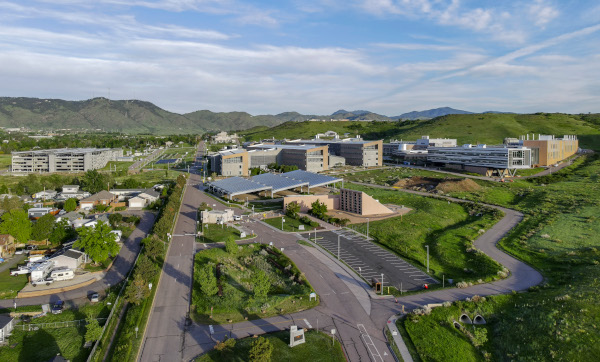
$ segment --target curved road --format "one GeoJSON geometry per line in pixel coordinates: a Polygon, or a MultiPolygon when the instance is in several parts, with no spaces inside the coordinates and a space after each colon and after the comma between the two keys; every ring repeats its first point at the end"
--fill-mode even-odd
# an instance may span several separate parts
{"type": "MultiPolygon", "coordinates": [[[[208,326],[191,323],[187,318],[191,293],[193,258],[196,248],[194,235],[196,222],[196,207],[202,202],[214,204],[216,209],[226,209],[225,205],[218,203],[199,190],[200,176],[192,173],[189,180],[163,272],[139,357],[140,361],[186,361],[213,348],[216,340],[222,340],[226,335],[237,338],[288,328],[290,324],[327,331],[334,327],[350,361],[392,361],[382,330],[391,314],[399,314],[401,304],[410,309],[431,303],[459,300],[476,295],[487,295],[507,293],[513,290],[524,290],[544,280],[539,272],[496,248],[496,243],[522,219],[522,214],[516,211],[491,205],[505,212],[505,217],[475,241],[475,246],[509,269],[511,273],[507,279],[462,289],[448,289],[402,297],[397,304],[389,298],[378,298],[364,288],[364,283],[353,273],[317,249],[300,245],[296,242],[302,236],[292,233],[284,233],[256,220],[244,225],[258,234],[255,241],[265,243],[273,242],[276,247],[284,248],[284,252],[305,274],[320,297],[320,305],[313,309],[297,313],[228,325],[213,326],[213,335],[208,326]]],[[[435,195],[407,190],[398,190],[431,197],[435,195]]],[[[367,186],[386,188],[396,190],[392,188],[367,184],[367,186]]],[[[241,214],[242,210],[234,208],[236,214],[241,214]]],[[[466,202],[462,200],[443,197],[455,201],[466,202]]]]}

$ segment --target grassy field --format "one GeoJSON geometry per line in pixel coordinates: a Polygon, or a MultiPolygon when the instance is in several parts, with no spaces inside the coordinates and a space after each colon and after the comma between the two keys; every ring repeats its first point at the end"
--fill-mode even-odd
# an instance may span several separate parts
{"type": "MultiPolygon", "coordinates": [[[[302,221],[298,220],[288,217],[284,217],[285,221],[283,224],[283,231],[292,232],[299,232],[299,225],[304,225],[304,230],[307,231],[314,230],[314,227],[304,223],[302,221]]],[[[281,230],[282,224],[282,217],[278,217],[274,218],[264,219],[263,221],[268,224],[276,228],[281,230]]]]}
{"type": "Polygon", "coordinates": [[[4,170],[9,168],[10,165],[11,167],[12,161],[12,156],[9,154],[0,154],[0,170],[4,170]]]}
{"type": "Polygon", "coordinates": [[[105,167],[100,170],[111,171],[127,171],[129,167],[135,163],[136,162],[128,161],[109,161],[105,167]]]}
{"type": "MultiPolygon", "coordinates": [[[[8,340],[8,344],[0,348],[0,361],[47,361],[58,354],[71,361],[86,361],[90,350],[82,347],[85,343],[85,325],[71,327],[55,328],[44,327],[34,331],[23,331],[21,326],[17,325],[8,340]]],[[[107,301],[113,302],[116,296],[112,295],[108,298],[93,305],[87,304],[76,309],[66,309],[60,314],[51,314],[31,320],[33,324],[71,321],[85,319],[88,313],[96,317],[106,318],[110,311],[107,301]]]]}
{"type": "MultiPolygon", "coordinates": [[[[442,200],[395,191],[365,187],[348,183],[348,187],[365,192],[381,202],[402,205],[413,209],[408,215],[370,222],[369,235],[377,242],[420,267],[426,267],[426,245],[430,246],[430,274],[439,279],[452,277],[456,282],[463,281],[491,280],[498,277],[498,272],[502,269],[500,265],[485,255],[473,249],[472,243],[483,231],[487,230],[502,217],[499,211],[474,205],[452,203],[442,200]]],[[[353,226],[359,231],[366,234],[366,223],[353,226]]]]}
{"type": "Polygon", "coordinates": [[[271,211],[282,210],[283,208],[283,202],[269,202],[265,203],[259,202],[249,202],[249,204],[248,208],[252,210],[252,206],[254,206],[254,211],[256,212],[271,211]]]}
{"type": "MultiPolygon", "coordinates": [[[[499,243],[502,248],[540,270],[546,279],[542,284],[522,293],[491,297],[485,302],[459,302],[450,307],[436,309],[428,316],[420,316],[403,322],[422,360],[481,360],[487,355],[493,360],[532,360],[589,361],[599,359],[600,347],[597,342],[600,322],[600,306],[597,292],[600,288],[600,242],[597,212],[600,208],[600,156],[590,156],[551,176],[543,176],[542,180],[520,181],[508,184],[482,182],[483,190],[462,196],[510,206],[522,210],[525,215],[523,222],[499,243]],[[488,322],[484,328],[488,340],[480,345],[467,334],[452,327],[449,322],[462,310],[481,313],[488,322]]],[[[472,334],[474,330],[470,326],[465,330],[472,334]]]]}
{"type": "MultiPolygon", "coordinates": [[[[346,361],[338,341],[333,346],[331,336],[311,330],[305,333],[305,343],[294,347],[289,347],[289,332],[285,331],[272,333],[263,335],[273,346],[272,361],[304,362],[308,361],[315,362],[339,362],[346,361]]],[[[235,346],[231,349],[226,349],[222,351],[213,350],[195,359],[195,362],[241,362],[246,361],[254,338],[249,337],[236,341],[235,346]]]]}
{"type": "Polygon", "coordinates": [[[204,234],[200,237],[199,241],[205,243],[225,242],[230,236],[234,236],[235,240],[247,239],[253,237],[252,235],[248,235],[244,238],[241,237],[239,230],[229,226],[223,226],[215,224],[204,224],[204,234]]]}
{"type": "Polygon", "coordinates": [[[10,268],[0,273],[0,299],[11,299],[16,297],[17,293],[27,284],[28,280],[28,275],[10,276],[10,268]]]}
{"type": "Polygon", "coordinates": [[[234,256],[227,253],[224,249],[214,248],[197,253],[195,258],[194,277],[192,296],[192,315],[197,322],[208,324],[219,324],[226,323],[230,320],[234,322],[258,319],[280,314],[290,313],[311,308],[317,305],[318,301],[309,301],[308,295],[313,291],[311,287],[294,264],[278,250],[272,249],[271,253],[266,252],[267,246],[258,244],[250,244],[242,247],[240,251],[234,256]],[[223,296],[208,296],[202,293],[199,269],[207,263],[214,265],[221,264],[222,272],[221,281],[223,289],[223,296]],[[272,285],[266,300],[254,299],[252,277],[259,270],[265,271],[272,285]],[[288,268],[288,273],[276,267],[275,263],[288,268]],[[213,309],[211,319],[211,306],[213,309]]]}
{"type": "Polygon", "coordinates": [[[288,122],[269,129],[248,130],[240,133],[248,140],[257,140],[274,137],[279,140],[294,135],[295,138],[310,138],[317,133],[321,133],[331,130],[341,134],[350,133],[350,137],[359,134],[366,139],[394,139],[415,140],[424,135],[435,137],[457,138],[459,144],[474,143],[501,144],[505,137],[516,137],[529,133],[552,134],[556,135],[575,134],[579,136],[580,147],[600,150],[600,131],[597,125],[587,121],[577,115],[539,113],[541,114],[487,114],[449,115],[430,120],[418,121],[390,122],[288,122]]]}

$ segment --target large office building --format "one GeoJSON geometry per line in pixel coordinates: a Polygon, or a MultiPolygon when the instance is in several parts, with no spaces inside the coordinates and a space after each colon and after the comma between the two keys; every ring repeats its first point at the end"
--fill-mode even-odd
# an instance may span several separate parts
{"type": "Polygon", "coordinates": [[[431,147],[457,147],[457,139],[441,138],[431,138],[428,136],[423,136],[415,141],[402,141],[394,140],[389,143],[383,144],[383,158],[390,160],[395,158],[410,162],[415,161],[427,161],[427,150],[431,147]]]}
{"type": "Polygon", "coordinates": [[[223,176],[247,176],[249,171],[249,160],[248,151],[241,149],[235,149],[231,150],[225,150],[209,156],[211,171],[223,176]]]}
{"type": "Polygon", "coordinates": [[[56,149],[12,152],[12,166],[11,171],[14,173],[41,173],[64,172],[84,172],[90,170],[103,168],[110,161],[114,161],[123,156],[123,150],[106,148],[101,149],[91,148],[84,148],[68,149],[56,149]]]}
{"type": "Polygon", "coordinates": [[[535,139],[535,135],[531,135],[521,136],[519,140],[509,139],[505,140],[505,143],[527,147],[532,150],[532,167],[550,166],[559,162],[577,153],[578,149],[578,138],[574,135],[566,135],[562,138],[557,138],[552,135],[537,135],[537,139],[535,139]]]}
{"type": "Polygon", "coordinates": [[[519,169],[526,169],[531,168],[531,149],[524,147],[499,147],[501,146],[488,147],[484,144],[476,145],[466,144],[461,147],[432,147],[428,149],[427,161],[436,165],[477,173],[484,175],[491,176],[496,173],[501,176],[512,174],[519,169]]]}
{"type": "Polygon", "coordinates": [[[383,140],[370,141],[366,141],[360,138],[347,138],[345,139],[339,139],[325,140],[321,139],[307,140],[297,140],[289,141],[288,144],[295,144],[314,145],[327,146],[329,154],[334,156],[343,157],[346,165],[361,166],[366,167],[381,166],[383,163],[383,140]]]}
{"type": "Polygon", "coordinates": [[[275,163],[281,165],[295,165],[301,170],[312,172],[320,172],[328,169],[329,156],[327,146],[309,145],[291,145],[255,144],[249,146],[245,149],[224,150],[210,156],[211,162],[211,171],[223,176],[248,176],[250,168],[265,168],[270,164],[275,163]]]}

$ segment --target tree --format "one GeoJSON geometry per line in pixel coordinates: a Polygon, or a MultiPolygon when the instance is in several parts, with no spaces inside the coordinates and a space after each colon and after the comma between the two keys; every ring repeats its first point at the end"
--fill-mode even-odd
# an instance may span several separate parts
{"type": "Polygon", "coordinates": [[[158,237],[153,235],[154,236],[148,237],[143,239],[142,242],[145,247],[145,253],[150,257],[156,260],[156,258],[163,255],[164,251],[164,245],[162,241],[158,237]]]}
{"type": "Polygon", "coordinates": [[[107,175],[100,173],[96,170],[88,170],[80,180],[81,186],[82,184],[82,189],[87,191],[93,194],[108,188],[109,178],[107,175]]]}
{"type": "Polygon", "coordinates": [[[107,259],[109,255],[116,256],[119,251],[119,246],[116,241],[116,234],[112,233],[109,225],[101,221],[100,221],[93,227],[83,227],[79,229],[79,239],[75,242],[74,247],[79,248],[84,248],[86,252],[95,263],[101,262],[107,259]]]}
{"type": "Polygon", "coordinates": [[[221,342],[217,342],[217,343],[214,348],[219,351],[222,351],[227,349],[231,349],[235,346],[236,342],[237,341],[233,338],[228,338],[221,342]]]}
{"type": "Polygon", "coordinates": [[[62,244],[66,242],[75,236],[75,232],[69,223],[67,219],[63,219],[55,224],[53,229],[49,237],[50,243],[54,245],[62,244]]]}
{"type": "Polygon", "coordinates": [[[55,216],[49,213],[44,215],[37,220],[33,225],[32,232],[32,239],[37,241],[48,240],[54,228],[55,224],[55,216]]]}
{"type": "Polygon", "coordinates": [[[263,270],[259,270],[253,275],[252,279],[253,289],[255,298],[262,298],[266,297],[270,289],[271,285],[270,281],[267,274],[263,270]]]}
{"type": "Polygon", "coordinates": [[[233,236],[229,236],[225,242],[226,252],[232,255],[233,255],[237,254],[238,250],[238,246],[235,241],[235,239],[233,236]]]}
{"type": "Polygon", "coordinates": [[[5,234],[9,234],[15,238],[18,243],[27,243],[30,239],[32,229],[30,220],[29,220],[27,212],[21,209],[14,209],[10,211],[3,214],[0,218],[1,221],[0,226],[0,233],[5,234]]]}
{"type": "Polygon", "coordinates": [[[134,279],[127,287],[125,291],[125,297],[128,302],[138,305],[142,302],[143,299],[147,298],[150,294],[150,289],[145,281],[139,274],[134,277],[134,279]]]}
{"type": "Polygon", "coordinates": [[[199,278],[202,292],[208,296],[212,296],[217,294],[218,290],[217,281],[215,273],[212,265],[207,264],[199,270],[199,278]]]}
{"type": "Polygon", "coordinates": [[[86,319],[87,324],[86,325],[86,329],[85,338],[86,342],[91,342],[95,341],[99,339],[102,333],[102,328],[99,324],[96,318],[95,318],[90,314],[89,313],[86,319]]]}
{"type": "Polygon", "coordinates": [[[134,277],[139,275],[143,279],[148,282],[152,280],[156,276],[158,271],[156,266],[152,260],[145,255],[141,255],[139,259],[135,268],[134,277]]]}
{"type": "Polygon", "coordinates": [[[68,212],[75,211],[77,207],[77,199],[75,198],[70,198],[66,200],[63,206],[64,211],[68,212]]]}
{"type": "Polygon", "coordinates": [[[180,174],[177,178],[176,180],[176,184],[180,187],[183,188],[186,183],[186,176],[184,174],[180,174]]]}
{"type": "Polygon", "coordinates": [[[118,213],[113,213],[108,216],[109,222],[112,227],[116,227],[123,219],[123,218],[122,214],[118,213]]]}
{"type": "Polygon", "coordinates": [[[327,211],[327,207],[325,203],[321,203],[319,200],[315,200],[311,205],[311,208],[310,213],[315,216],[319,218],[323,218],[327,211]]]}
{"type": "Polygon", "coordinates": [[[295,201],[290,203],[289,203],[286,208],[286,216],[296,219],[300,210],[300,204],[299,206],[298,202],[295,201]]]}
{"type": "Polygon", "coordinates": [[[249,362],[269,362],[271,359],[271,355],[273,351],[273,347],[269,341],[263,337],[260,337],[254,341],[251,348],[249,352],[249,362]]]}
{"type": "Polygon", "coordinates": [[[14,209],[21,209],[23,208],[23,204],[22,200],[18,197],[14,196],[15,197],[5,197],[2,199],[2,203],[1,205],[2,209],[6,212],[8,212],[14,209]]]}
{"type": "Polygon", "coordinates": [[[122,186],[127,189],[132,189],[139,188],[140,186],[140,182],[135,179],[130,177],[123,182],[122,186]]]}

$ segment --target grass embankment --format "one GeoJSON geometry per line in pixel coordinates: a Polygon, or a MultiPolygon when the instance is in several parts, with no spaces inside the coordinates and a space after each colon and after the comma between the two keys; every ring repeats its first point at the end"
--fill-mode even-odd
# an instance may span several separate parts
{"type": "MultiPolygon", "coordinates": [[[[273,352],[271,356],[271,361],[307,362],[305,361],[318,362],[341,362],[346,360],[338,340],[333,346],[331,337],[326,334],[310,330],[305,333],[305,343],[294,347],[289,347],[289,332],[285,331],[266,334],[262,336],[269,341],[273,348],[273,352]]],[[[221,351],[213,350],[195,359],[195,362],[240,362],[247,361],[248,355],[254,338],[249,337],[237,341],[233,348],[221,351]]]]}
{"type": "Polygon", "coordinates": [[[211,243],[224,242],[230,237],[234,237],[235,240],[239,240],[252,238],[254,235],[248,235],[242,239],[240,231],[233,227],[221,225],[213,224],[204,224],[204,233],[199,239],[200,242],[207,243],[211,243]]]}
{"type": "Polygon", "coordinates": [[[26,274],[15,276],[10,276],[10,268],[0,273],[0,299],[10,299],[15,298],[18,292],[25,287],[28,282],[28,274],[26,274]]]}
{"type": "Polygon", "coordinates": [[[282,210],[283,208],[283,203],[282,201],[279,201],[275,202],[250,202],[248,208],[251,210],[254,205],[254,212],[258,213],[261,212],[266,212],[271,211],[282,210]]]}
{"type": "MultiPolygon", "coordinates": [[[[84,323],[78,326],[55,328],[50,326],[42,327],[36,330],[24,331],[22,325],[27,326],[28,323],[19,323],[13,330],[7,344],[0,348],[0,361],[47,361],[59,354],[70,361],[86,361],[92,348],[84,348],[86,329],[84,323]]],[[[98,303],[85,305],[78,308],[67,308],[60,314],[51,314],[31,320],[31,324],[49,323],[71,321],[85,319],[89,313],[96,318],[106,318],[111,310],[106,302],[114,302],[116,294],[109,294],[107,298],[98,303]]],[[[103,325],[105,321],[101,321],[99,325],[103,325]]]]}
{"type": "Polygon", "coordinates": [[[131,165],[132,165],[136,162],[130,161],[109,161],[105,167],[100,170],[107,171],[117,171],[115,172],[123,171],[127,171],[131,165]]]}
{"type": "MultiPolygon", "coordinates": [[[[290,232],[296,232],[300,231],[298,226],[303,225],[304,227],[304,231],[314,230],[315,228],[306,223],[302,222],[301,220],[297,220],[290,217],[284,217],[285,221],[283,223],[283,231],[290,232]]],[[[268,224],[280,230],[282,229],[282,217],[272,218],[262,220],[268,224]]]]}
{"type": "Polygon", "coordinates": [[[309,301],[309,295],[313,290],[303,275],[291,261],[277,249],[259,244],[249,244],[241,247],[236,255],[231,255],[223,249],[216,248],[203,251],[196,254],[194,266],[194,278],[192,296],[192,315],[197,322],[208,324],[220,324],[238,321],[259,319],[281,314],[287,314],[311,308],[317,305],[318,301],[309,301]],[[223,292],[222,296],[215,295],[211,296],[204,294],[201,289],[200,270],[206,263],[214,266],[220,265],[221,274],[220,281],[223,292]],[[252,278],[259,270],[264,272],[272,285],[266,298],[254,298],[252,278]],[[213,309],[211,319],[211,306],[213,309]]]}
{"type": "Polygon", "coordinates": [[[600,156],[590,156],[585,159],[577,160],[574,165],[552,175],[529,181],[520,181],[508,185],[481,183],[485,187],[477,193],[463,196],[496,202],[522,210],[525,215],[523,222],[499,243],[501,247],[540,270],[546,279],[541,286],[530,288],[530,292],[491,297],[485,302],[460,302],[448,308],[434,309],[431,315],[418,317],[418,322],[408,321],[404,323],[423,360],[443,359],[482,360],[485,354],[496,360],[596,360],[600,354],[598,339],[598,327],[600,323],[600,306],[598,292],[600,288],[600,237],[596,211],[600,208],[600,156]],[[487,341],[477,348],[468,336],[449,325],[449,320],[456,317],[456,312],[464,309],[471,313],[480,312],[489,323],[485,326],[487,341]]]}
{"type": "Polygon", "coordinates": [[[446,174],[419,169],[405,167],[396,167],[378,170],[362,171],[355,171],[344,174],[344,180],[347,182],[360,182],[388,186],[393,186],[398,180],[414,177],[430,177],[443,179],[449,176],[446,174]]]}
{"type": "MultiPolygon", "coordinates": [[[[370,222],[368,235],[385,247],[422,268],[426,268],[427,250],[424,246],[429,245],[430,263],[430,274],[441,280],[450,278],[457,282],[464,281],[491,280],[498,277],[498,272],[502,269],[500,265],[484,254],[474,249],[473,241],[497,222],[502,216],[499,211],[477,205],[452,203],[442,200],[395,191],[366,187],[350,183],[348,187],[366,192],[380,202],[406,206],[413,209],[408,215],[370,222]]],[[[353,226],[362,233],[366,234],[366,223],[353,226]]]]}
{"type": "Polygon", "coordinates": [[[12,156],[9,154],[0,154],[0,170],[8,169],[12,164],[12,156]]]}

